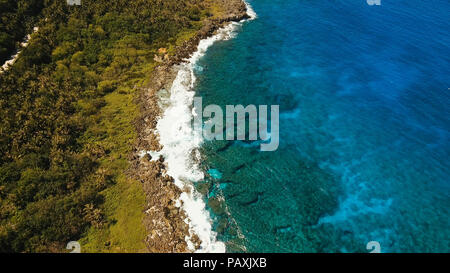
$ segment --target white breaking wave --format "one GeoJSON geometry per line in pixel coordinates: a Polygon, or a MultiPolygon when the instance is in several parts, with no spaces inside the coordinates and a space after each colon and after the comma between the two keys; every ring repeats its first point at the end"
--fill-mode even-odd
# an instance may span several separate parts
{"type": "Polygon", "coordinates": [[[247,13],[250,17],[250,20],[256,19],[257,18],[257,14],[256,13],[253,9],[251,5],[246,1],[244,1],[245,4],[247,9],[247,13]]]}
{"type": "MultiPolygon", "coordinates": [[[[163,148],[160,152],[164,157],[167,164],[167,174],[174,178],[176,186],[184,190],[176,204],[186,212],[187,217],[186,221],[190,229],[190,235],[185,238],[190,250],[195,250],[191,238],[195,233],[201,241],[200,249],[195,252],[207,252],[224,253],[226,248],[224,243],[216,240],[216,233],[212,229],[212,221],[201,196],[195,189],[192,183],[204,179],[204,174],[197,165],[201,158],[199,149],[202,144],[201,132],[196,132],[191,125],[194,110],[192,108],[195,91],[193,90],[196,79],[194,73],[195,64],[206,53],[207,49],[217,41],[232,39],[236,34],[236,29],[241,23],[232,22],[225,27],[218,30],[217,34],[213,36],[200,41],[197,49],[187,61],[179,66],[179,70],[170,90],[169,106],[164,111],[163,115],[158,121],[156,128],[163,148]]],[[[256,14],[246,2],[248,15],[253,19],[256,18],[256,14]]]]}

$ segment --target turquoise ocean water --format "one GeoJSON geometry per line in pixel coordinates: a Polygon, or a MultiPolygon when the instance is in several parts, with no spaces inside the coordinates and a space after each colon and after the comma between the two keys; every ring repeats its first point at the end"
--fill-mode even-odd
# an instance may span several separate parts
{"type": "Polygon", "coordinates": [[[203,98],[203,104],[234,105],[280,105],[280,148],[275,152],[260,152],[258,142],[233,141],[213,141],[205,143],[202,150],[205,160],[202,165],[208,178],[197,187],[207,194],[206,199],[211,211],[219,239],[226,242],[228,251],[288,252],[368,252],[365,247],[369,241],[379,241],[382,252],[450,252],[450,228],[449,134],[450,126],[450,49],[450,3],[446,0],[381,0],[381,6],[370,6],[363,0],[340,1],[272,0],[249,1],[258,15],[257,19],[243,24],[236,38],[216,43],[198,63],[196,93],[203,98]]]}

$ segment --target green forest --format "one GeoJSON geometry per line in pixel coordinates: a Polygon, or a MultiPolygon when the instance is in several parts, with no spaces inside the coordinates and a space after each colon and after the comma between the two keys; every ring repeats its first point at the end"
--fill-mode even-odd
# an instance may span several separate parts
{"type": "Polygon", "coordinates": [[[82,6],[68,6],[65,0],[0,0],[0,59],[3,63],[18,47],[19,42],[37,25],[40,29],[33,34],[29,45],[23,49],[15,64],[0,76],[0,252],[64,252],[68,241],[81,240],[88,251],[144,251],[145,230],[141,223],[145,198],[139,182],[133,181],[124,174],[128,166],[128,156],[136,137],[134,122],[139,113],[136,100],[139,87],[144,86],[156,64],[153,59],[159,48],[165,47],[170,49],[201,27],[203,17],[212,16],[205,6],[208,1],[190,0],[82,0],[82,6]]]}
{"type": "Polygon", "coordinates": [[[0,10],[1,14],[0,19],[0,63],[4,63],[10,57],[12,52],[18,47],[18,43],[29,33],[30,33],[39,18],[38,16],[41,12],[44,6],[44,1],[40,0],[20,0],[16,1],[8,0],[0,0],[0,10]]]}

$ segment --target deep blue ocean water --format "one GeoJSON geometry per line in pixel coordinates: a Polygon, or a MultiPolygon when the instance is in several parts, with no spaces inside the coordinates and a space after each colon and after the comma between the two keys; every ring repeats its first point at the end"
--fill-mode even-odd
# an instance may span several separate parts
{"type": "Polygon", "coordinates": [[[257,19],[244,24],[235,39],[216,43],[198,63],[196,91],[205,104],[280,105],[280,148],[275,152],[260,152],[258,143],[214,141],[206,143],[203,150],[206,160],[203,165],[211,183],[209,201],[219,239],[227,241],[227,251],[292,252],[369,252],[366,248],[368,241],[379,241],[382,252],[450,252],[450,183],[449,179],[450,81],[450,19],[450,3],[446,0],[381,0],[381,6],[370,6],[363,0],[340,1],[272,0],[249,0],[258,15],[257,19]],[[217,204],[217,197],[224,197],[225,204],[217,204]]]}

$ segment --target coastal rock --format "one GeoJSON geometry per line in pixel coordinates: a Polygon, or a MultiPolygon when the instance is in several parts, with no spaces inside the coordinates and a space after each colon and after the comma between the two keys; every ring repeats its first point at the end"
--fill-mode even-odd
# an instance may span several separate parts
{"type": "MultiPolygon", "coordinates": [[[[233,21],[239,21],[249,18],[245,3],[240,0],[212,0],[211,3],[220,8],[222,16],[210,16],[202,22],[203,26],[193,37],[176,48],[174,55],[169,55],[167,48],[159,48],[154,57],[159,64],[153,71],[148,85],[140,91],[138,101],[140,108],[140,115],[135,124],[138,135],[132,155],[130,156],[131,166],[128,172],[133,177],[142,182],[146,197],[146,202],[144,222],[147,232],[145,242],[149,252],[173,252],[180,253],[189,252],[185,238],[189,237],[195,249],[200,249],[201,241],[197,234],[192,234],[189,229],[189,225],[185,221],[187,217],[184,211],[174,204],[178,200],[182,192],[174,183],[174,179],[166,174],[164,157],[160,156],[158,160],[152,160],[151,156],[145,156],[141,159],[138,155],[139,151],[159,151],[163,148],[159,142],[159,137],[155,130],[158,120],[162,113],[160,106],[158,92],[162,90],[170,90],[177,73],[177,65],[190,57],[192,53],[196,51],[200,41],[212,35],[220,28],[233,21]]],[[[219,215],[226,213],[224,202],[213,197],[209,202],[214,212],[219,215]]],[[[210,186],[205,185],[205,189],[207,192],[210,186]]],[[[206,7],[210,2],[202,4],[206,7]]]]}
{"type": "Polygon", "coordinates": [[[147,154],[144,155],[143,160],[149,162],[152,160],[152,156],[151,155],[147,153],[147,154]]]}

